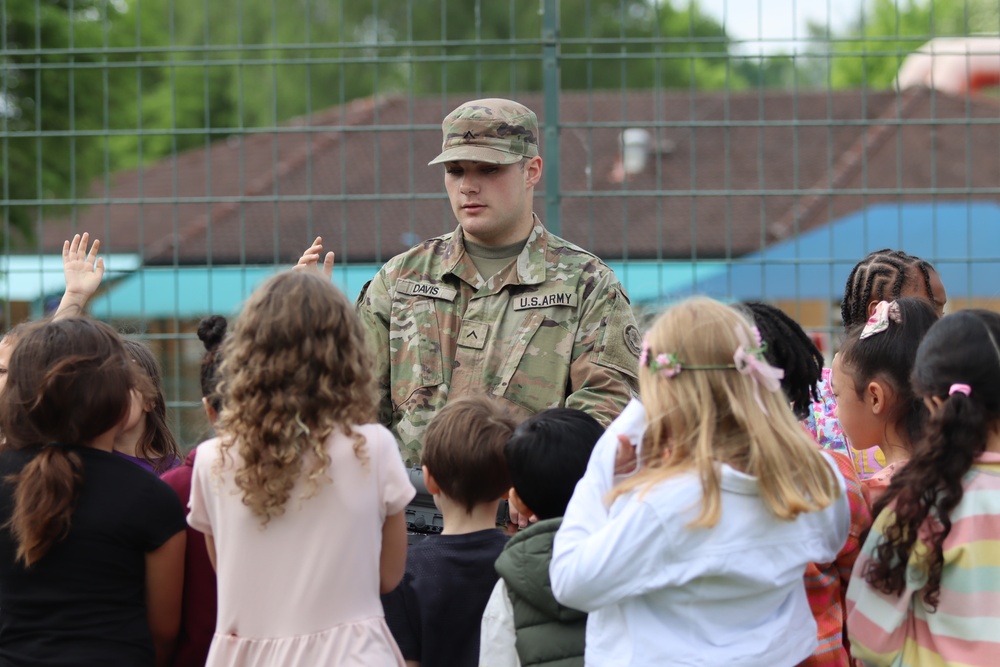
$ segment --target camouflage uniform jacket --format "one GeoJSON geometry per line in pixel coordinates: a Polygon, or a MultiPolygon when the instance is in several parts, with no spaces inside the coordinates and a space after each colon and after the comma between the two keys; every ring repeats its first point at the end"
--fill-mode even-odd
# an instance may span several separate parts
{"type": "Polygon", "coordinates": [[[640,339],[628,299],[612,270],[595,256],[546,231],[538,219],[522,252],[511,266],[484,281],[466,253],[461,230],[428,240],[389,261],[363,289],[358,300],[358,311],[374,351],[381,394],[380,419],[395,433],[407,464],[418,464],[424,431],[433,415],[451,397],[480,391],[502,398],[516,418],[525,418],[546,408],[562,406],[583,409],[607,426],[634,395],[640,339]]]}

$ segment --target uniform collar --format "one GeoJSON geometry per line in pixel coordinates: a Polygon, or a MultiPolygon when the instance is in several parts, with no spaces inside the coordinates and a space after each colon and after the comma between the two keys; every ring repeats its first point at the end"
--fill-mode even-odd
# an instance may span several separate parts
{"type": "MultiPolygon", "coordinates": [[[[512,276],[507,284],[535,285],[543,283],[546,277],[546,257],[548,246],[548,234],[538,217],[533,213],[534,225],[523,250],[516,259],[516,277],[512,276]]],[[[442,265],[445,274],[452,274],[478,289],[484,287],[485,283],[466,251],[460,224],[453,234],[443,258],[442,265]]]]}

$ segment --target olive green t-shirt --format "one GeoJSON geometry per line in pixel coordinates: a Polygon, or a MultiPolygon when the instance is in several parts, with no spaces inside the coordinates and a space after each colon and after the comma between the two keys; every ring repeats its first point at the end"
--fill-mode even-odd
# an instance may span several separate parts
{"type": "Polygon", "coordinates": [[[507,246],[495,247],[486,246],[464,239],[465,248],[482,279],[487,280],[512,263],[523,250],[526,244],[527,239],[518,242],[507,246]]]}

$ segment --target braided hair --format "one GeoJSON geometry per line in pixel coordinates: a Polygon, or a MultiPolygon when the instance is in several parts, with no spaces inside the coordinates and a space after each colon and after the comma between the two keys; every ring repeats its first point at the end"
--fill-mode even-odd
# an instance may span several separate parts
{"type": "Polygon", "coordinates": [[[768,363],[785,371],[780,386],[791,404],[793,411],[800,420],[809,416],[811,402],[819,400],[817,385],[821,379],[824,357],[814,343],[798,323],[778,308],[761,302],[744,302],[739,305],[749,312],[767,346],[765,354],[768,363]]]}
{"type": "Polygon", "coordinates": [[[868,317],[868,304],[872,301],[892,301],[899,298],[910,271],[915,268],[921,273],[927,296],[932,304],[937,306],[931,286],[930,277],[933,267],[929,262],[901,251],[886,248],[870,253],[855,266],[848,278],[841,306],[842,320],[845,330],[865,322],[868,317]]]}

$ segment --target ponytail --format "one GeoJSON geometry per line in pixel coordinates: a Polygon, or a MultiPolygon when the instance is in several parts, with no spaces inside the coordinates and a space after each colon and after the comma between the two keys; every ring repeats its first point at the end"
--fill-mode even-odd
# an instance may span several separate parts
{"type": "Polygon", "coordinates": [[[3,527],[10,530],[17,547],[15,559],[28,568],[42,558],[69,533],[73,513],[84,481],[83,459],[68,445],[87,446],[122,423],[128,414],[131,390],[142,391],[148,381],[127,356],[118,335],[106,324],[83,318],[68,318],[35,325],[19,339],[11,357],[7,382],[0,393],[0,432],[3,436],[5,452],[15,452],[27,462],[20,471],[4,480],[14,486],[12,515],[3,527]]]}
{"type": "Polygon", "coordinates": [[[900,595],[906,587],[907,571],[913,557],[920,558],[919,566],[927,576],[922,595],[924,603],[935,611],[939,601],[943,563],[943,545],[952,528],[952,513],[963,499],[965,478],[976,460],[984,451],[991,432],[1000,419],[1000,350],[996,345],[994,332],[1000,332],[1000,315],[986,311],[968,310],[944,318],[932,326],[919,347],[913,373],[913,385],[917,393],[937,403],[926,424],[924,438],[915,449],[911,460],[894,474],[889,489],[873,508],[873,515],[887,510],[881,537],[863,573],[865,579],[873,588],[886,594],[900,595]]]}
{"type": "Polygon", "coordinates": [[[16,559],[29,567],[48,553],[52,546],[67,536],[73,511],[83,479],[82,462],[78,454],[62,446],[52,445],[41,448],[40,453],[17,474],[11,479],[17,483],[14,493],[14,511],[7,525],[10,529],[18,545],[16,559]]]}

